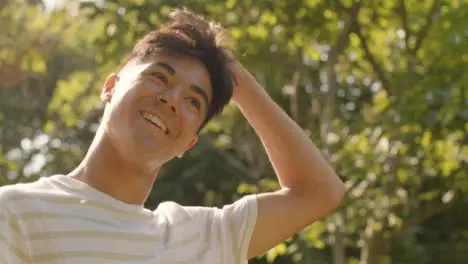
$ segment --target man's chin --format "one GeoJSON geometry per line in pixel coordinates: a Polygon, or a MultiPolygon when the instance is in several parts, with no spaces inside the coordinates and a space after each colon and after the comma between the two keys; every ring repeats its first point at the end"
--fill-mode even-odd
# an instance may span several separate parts
{"type": "Polygon", "coordinates": [[[161,146],[160,144],[156,144],[152,140],[151,142],[147,142],[139,140],[125,151],[124,156],[128,159],[134,160],[134,162],[143,165],[147,165],[151,167],[158,167],[173,159],[174,155],[157,146],[161,146]]]}

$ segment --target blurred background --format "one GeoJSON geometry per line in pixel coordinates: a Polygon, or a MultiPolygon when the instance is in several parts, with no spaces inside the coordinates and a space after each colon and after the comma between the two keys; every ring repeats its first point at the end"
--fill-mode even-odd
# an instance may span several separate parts
{"type": "MultiPolygon", "coordinates": [[[[71,0],[1,0],[0,6],[0,185],[32,181],[39,177],[70,172],[83,158],[97,128],[103,108],[99,100],[100,91],[106,77],[115,70],[137,39],[163,22],[172,8],[181,5],[221,22],[227,27],[235,40],[237,56],[265,87],[271,95],[305,130],[333,164],[348,188],[346,200],[333,214],[313,224],[251,263],[315,263],[352,264],[409,263],[413,264],[468,263],[468,223],[465,211],[468,206],[468,98],[468,0],[275,0],[120,0],[81,1],[71,0]]],[[[146,205],[153,210],[163,200],[173,200],[184,205],[222,206],[244,195],[278,188],[273,171],[258,139],[235,106],[231,105],[203,131],[199,144],[182,159],[174,160],[165,166],[146,205]]]]}

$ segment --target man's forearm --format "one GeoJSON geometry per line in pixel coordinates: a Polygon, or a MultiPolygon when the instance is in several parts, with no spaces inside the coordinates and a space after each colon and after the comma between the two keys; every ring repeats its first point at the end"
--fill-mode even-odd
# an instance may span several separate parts
{"type": "Polygon", "coordinates": [[[343,184],[328,163],[323,157],[318,149],[303,131],[272,99],[267,93],[254,79],[249,73],[240,85],[249,86],[242,88],[242,92],[236,95],[236,102],[243,113],[260,138],[268,154],[282,187],[285,187],[298,194],[303,195],[307,195],[312,189],[319,188],[340,199],[344,191],[343,184]]]}

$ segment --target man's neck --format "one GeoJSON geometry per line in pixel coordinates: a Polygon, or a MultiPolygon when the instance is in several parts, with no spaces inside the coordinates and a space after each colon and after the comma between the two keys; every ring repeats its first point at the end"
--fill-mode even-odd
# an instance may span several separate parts
{"type": "Polygon", "coordinates": [[[76,179],[86,183],[90,186],[116,199],[129,204],[143,205],[148,197],[159,170],[149,173],[124,158],[111,142],[109,137],[104,131],[103,127],[100,127],[86,156],[79,166],[68,175],[76,179]]]}

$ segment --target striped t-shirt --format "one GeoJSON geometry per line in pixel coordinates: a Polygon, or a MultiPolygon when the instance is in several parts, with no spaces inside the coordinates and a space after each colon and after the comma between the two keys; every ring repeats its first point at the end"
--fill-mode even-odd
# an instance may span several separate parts
{"type": "Polygon", "coordinates": [[[184,264],[192,263],[215,264],[247,264],[247,253],[250,238],[256,223],[257,211],[257,203],[255,195],[247,196],[230,205],[221,208],[193,207],[185,207],[173,202],[162,202],[155,211],[151,211],[140,206],[128,204],[115,199],[83,183],[65,175],[54,175],[32,183],[4,186],[0,188],[0,263],[58,263],[63,264],[86,263],[102,263],[141,264],[145,263],[184,264]]]}

